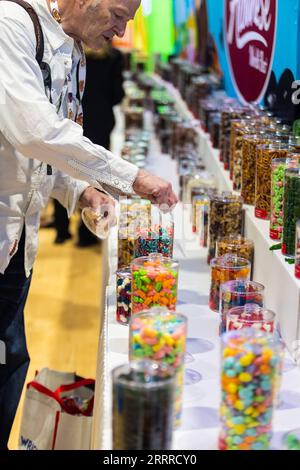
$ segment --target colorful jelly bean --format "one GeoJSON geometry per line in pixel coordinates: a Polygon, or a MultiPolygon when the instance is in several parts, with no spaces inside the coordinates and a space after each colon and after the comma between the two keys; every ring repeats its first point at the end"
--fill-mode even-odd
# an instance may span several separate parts
{"type": "Polygon", "coordinates": [[[166,257],[172,258],[173,254],[174,226],[171,226],[166,229],[161,226],[157,226],[153,229],[140,231],[135,241],[135,250],[134,248],[135,258],[147,256],[153,253],[160,253],[166,257]]]}
{"type": "Polygon", "coordinates": [[[166,307],[169,310],[173,311],[176,309],[178,285],[178,263],[169,258],[165,258],[161,255],[154,255],[152,256],[139,258],[134,260],[131,265],[132,273],[132,314],[147,310],[153,307],[158,306],[166,307]]]}
{"type": "Polygon", "coordinates": [[[170,312],[166,309],[158,308],[154,308],[148,312],[133,316],[130,325],[130,360],[138,360],[151,359],[168,366],[176,371],[175,413],[175,426],[180,423],[182,404],[182,397],[184,373],[184,356],[186,347],[187,325],[187,320],[184,316],[170,312]]]}
{"type": "Polygon", "coordinates": [[[281,369],[283,357],[283,346],[270,335],[251,329],[246,329],[238,332],[234,330],[222,336],[222,358],[221,387],[222,391],[220,412],[222,427],[219,440],[219,450],[265,450],[269,449],[272,432],[272,418],[278,383],[278,376],[281,369]]]}

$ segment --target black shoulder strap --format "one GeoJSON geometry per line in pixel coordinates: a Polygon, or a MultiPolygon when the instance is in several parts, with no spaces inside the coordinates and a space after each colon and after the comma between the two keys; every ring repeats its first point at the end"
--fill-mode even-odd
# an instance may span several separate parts
{"type": "Polygon", "coordinates": [[[30,4],[23,0],[7,0],[5,1],[10,1],[15,3],[19,5],[26,10],[30,17],[33,23],[35,32],[36,40],[36,59],[40,67],[43,61],[44,49],[44,38],[42,28],[37,14],[34,9],[30,4]]]}
{"type": "MultiPolygon", "coordinates": [[[[48,90],[49,92],[49,99],[52,104],[51,88],[52,88],[51,70],[49,64],[43,62],[44,50],[44,37],[41,25],[37,14],[34,9],[30,4],[23,0],[5,0],[10,1],[15,3],[22,7],[29,15],[33,23],[35,32],[36,40],[36,59],[40,67],[43,77],[45,91],[48,90]]],[[[50,165],[47,165],[47,174],[52,176],[52,169],[50,165]]]]}
{"type": "Polygon", "coordinates": [[[51,71],[49,65],[43,61],[44,51],[44,37],[41,25],[37,14],[34,9],[30,4],[23,0],[5,0],[10,1],[15,3],[22,7],[27,12],[31,19],[33,23],[35,32],[36,40],[36,59],[40,67],[42,72],[45,89],[49,91],[50,94],[49,99],[52,104],[51,90],[52,84],[51,75],[51,71]]]}

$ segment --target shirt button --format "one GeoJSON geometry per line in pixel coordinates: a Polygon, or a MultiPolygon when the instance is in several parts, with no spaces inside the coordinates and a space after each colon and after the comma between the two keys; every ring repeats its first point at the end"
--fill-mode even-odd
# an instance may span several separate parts
{"type": "Polygon", "coordinates": [[[114,182],[116,186],[119,186],[119,180],[115,180],[114,182]]]}

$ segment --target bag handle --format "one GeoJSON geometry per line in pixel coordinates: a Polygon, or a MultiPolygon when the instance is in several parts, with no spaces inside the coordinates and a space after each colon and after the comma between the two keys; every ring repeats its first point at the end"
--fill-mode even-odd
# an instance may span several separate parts
{"type": "Polygon", "coordinates": [[[54,392],[43,385],[35,381],[33,381],[27,384],[27,389],[32,388],[40,393],[49,397],[55,400],[61,406],[62,410],[69,414],[73,415],[78,414],[85,416],[90,416],[93,408],[94,400],[94,396],[90,399],[88,407],[86,411],[83,411],[79,408],[75,406],[71,408],[66,406],[60,395],[62,392],[74,390],[82,387],[87,385],[91,385],[95,384],[95,379],[84,379],[82,380],[71,384],[59,386],[54,392]]]}

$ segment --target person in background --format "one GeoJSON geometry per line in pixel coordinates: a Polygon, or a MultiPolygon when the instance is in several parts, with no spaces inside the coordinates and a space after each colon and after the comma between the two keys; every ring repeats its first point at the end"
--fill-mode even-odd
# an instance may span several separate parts
{"type": "MultiPolygon", "coordinates": [[[[84,135],[95,143],[107,149],[111,149],[111,134],[115,126],[115,117],[113,108],[121,103],[125,95],[123,84],[124,61],[122,53],[111,45],[107,45],[100,50],[96,51],[86,48],[87,73],[85,93],[83,99],[84,121],[83,123],[84,135]]],[[[88,230],[82,221],[80,221],[78,233],[78,241],[77,246],[84,247],[92,245],[98,242],[94,235],[88,230]]]]}
{"type": "Polygon", "coordinates": [[[87,68],[86,87],[83,99],[84,119],[84,135],[94,142],[110,150],[110,137],[115,125],[114,106],[120,104],[125,95],[123,87],[123,80],[124,62],[122,52],[108,44],[107,46],[98,51],[94,51],[90,49],[86,49],[87,68]]]}

